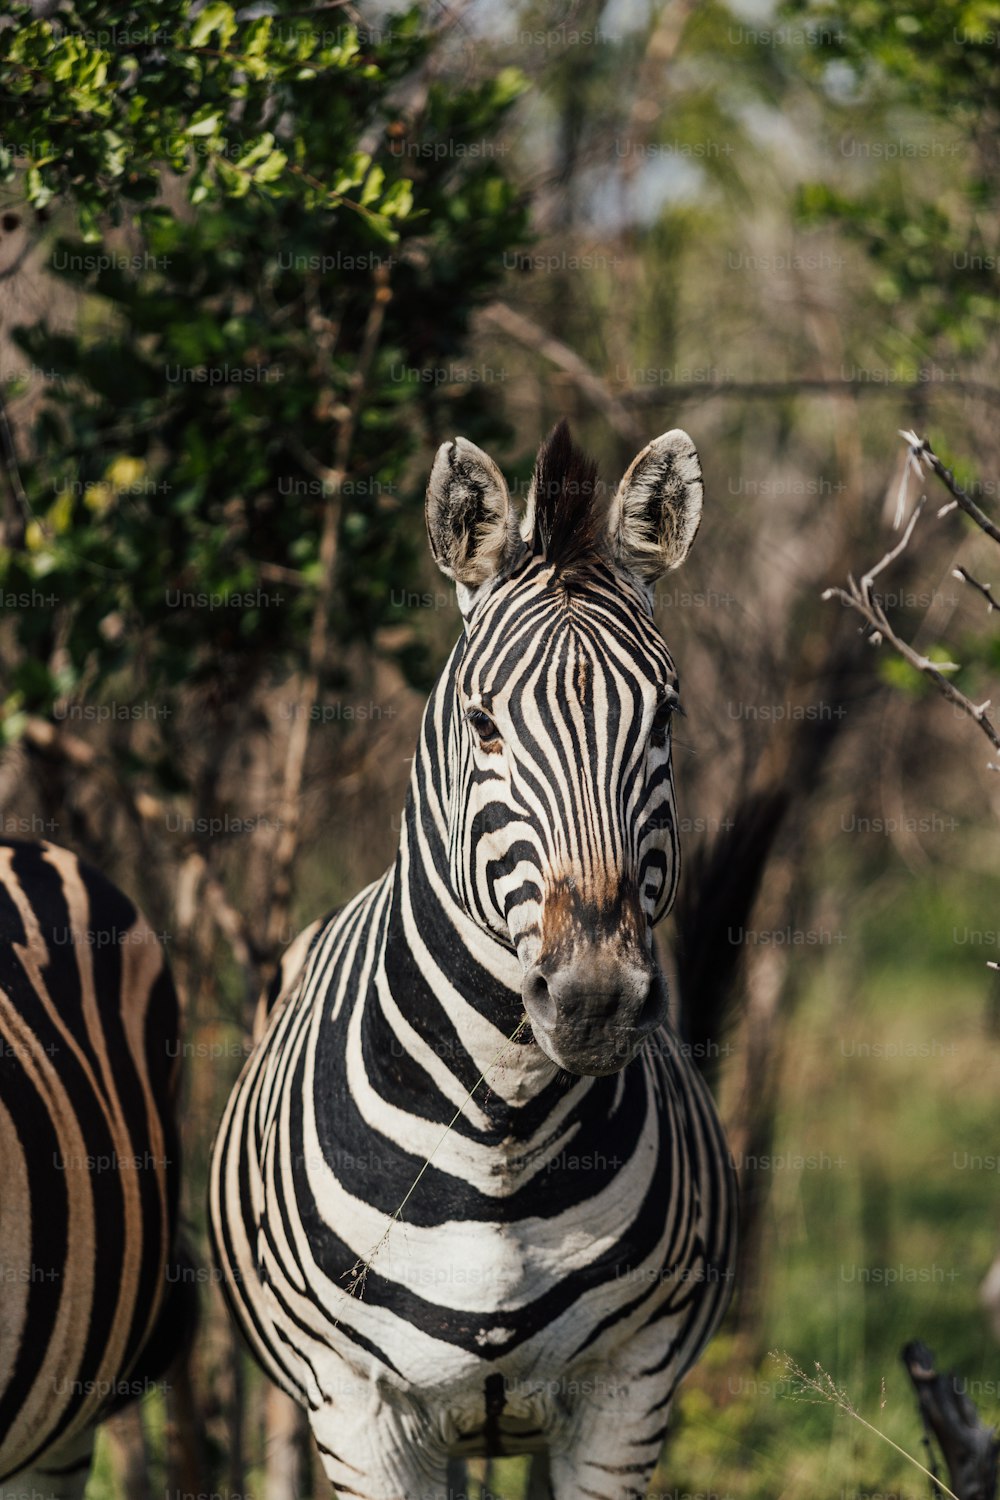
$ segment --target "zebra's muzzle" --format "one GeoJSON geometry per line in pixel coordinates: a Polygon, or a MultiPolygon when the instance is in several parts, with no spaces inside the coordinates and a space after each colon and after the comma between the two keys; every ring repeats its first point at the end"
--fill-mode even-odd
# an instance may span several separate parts
{"type": "Polygon", "coordinates": [[[627,1065],[666,1018],[666,983],[655,965],[611,960],[595,953],[577,952],[569,962],[554,968],[541,961],[528,970],[522,982],[522,998],[536,1041],[553,1062],[570,1072],[582,1076],[601,1076],[615,1073],[627,1065]]]}

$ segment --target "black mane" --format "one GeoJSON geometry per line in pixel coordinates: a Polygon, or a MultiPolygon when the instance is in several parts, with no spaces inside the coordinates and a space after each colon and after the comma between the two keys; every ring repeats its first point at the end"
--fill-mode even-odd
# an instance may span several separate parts
{"type": "Polygon", "coordinates": [[[602,557],[603,507],[599,499],[601,487],[597,478],[597,465],[573,444],[567,421],[561,420],[543,443],[537,456],[534,479],[534,522],[531,544],[533,554],[542,556],[556,568],[561,582],[568,583],[602,557]]]}

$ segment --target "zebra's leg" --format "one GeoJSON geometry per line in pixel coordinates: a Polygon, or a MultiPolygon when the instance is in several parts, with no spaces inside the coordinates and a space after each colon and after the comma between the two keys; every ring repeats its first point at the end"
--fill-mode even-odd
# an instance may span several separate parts
{"type": "Polygon", "coordinates": [[[551,1500],[579,1500],[582,1494],[597,1500],[645,1500],[667,1430],[672,1390],[661,1381],[640,1380],[619,1386],[625,1397],[615,1406],[598,1406],[589,1402],[582,1403],[567,1444],[550,1451],[551,1500]]]}
{"type": "Polygon", "coordinates": [[[359,1500],[451,1500],[452,1494],[465,1495],[465,1489],[451,1490],[456,1471],[445,1446],[421,1415],[391,1407],[376,1398],[366,1405],[347,1405],[342,1386],[335,1410],[323,1407],[311,1414],[310,1421],[325,1473],[338,1495],[359,1500]]]}
{"type": "Polygon", "coordinates": [[[551,1487],[548,1493],[552,1500],[578,1500],[582,1494],[597,1500],[645,1500],[667,1429],[663,1426],[647,1441],[640,1440],[629,1444],[613,1441],[617,1434],[607,1433],[607,1441],[586,1446],[570,1455],[553,1454],[551,1465],[551,1487]]]}
{"type": "Polygon", "coordinates": [[[353,1462],[320,1449],[325,1474],[338,1496],[360,1500],[466,1500],[468,1493],[464,1479],[454,1488],[449,1464],[444,1454],[437,1463],[423,1455],[413,1454],[411,1460],[373,1462],[369,1466],[353,1462]]]}
{"type": "Polygon", "coordinates": [[[47,1452],[42,1465],[26,1470],[0,1483],[0,1500],[83,1500],[91,1465],[96,1430],[91,1427],[67,1443],[47,1452]]]}

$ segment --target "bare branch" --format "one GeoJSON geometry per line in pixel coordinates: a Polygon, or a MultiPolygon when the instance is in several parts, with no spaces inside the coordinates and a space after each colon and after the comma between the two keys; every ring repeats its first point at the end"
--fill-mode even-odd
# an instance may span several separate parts
{"type": "Polygon", "coordinates": [[[0,391],[0,465],[3,469],[10,498],[14,502],[9,525],[0,526],[0,541],[15,549],[22,545],[26,523],[35,518],[21,479],[16,451],[8,419],[6,404],[0,391]]]}
{"type": "Polygon", "coordinates": [[[866,598],[872,597],[872,585],[874,578],[902,554],[908,545],[925,502],[925,497],[921,497],[915,506],[900,542],[863,576],[861,586],[866,598]]]}
{"type": "Polygon", "coordinates": [[[999,606],[992,593],[991,585],[983,583],[977,579],[963,566],[960,565],[953,570],[953,576],[967,582],[985,598],[989,613],[999,606]]]}
{"type": "MultiPolygon", "coordinates": [[[[907,549],[926,500],[923,494],[916,503],[899,542],[862,576],[860,585],[849,574],[848,588],[832,587],[824,591],[822,599],[837,598],[862,617],[875,646],[885,641],[916,670],[929,678],[943,696],[977,723],[995,749],[1000,750],[1000,735],[987,713],[992,700],[976,704],[943,674],[960,669],[958,664],[945,661],[935,662],[917,650],[895,632],[886,614],[883,602],[874,589],[874,580],[907,549]]],[[[908,446],[907,464],[897,501],[896,526],[901,518],[906,478],[912,467],[922,479],[921,462],[926,462],[938,475],[957,503],[991,536],[1000,537],[992,522],[964,492],[923,439],[911,431],[900,431],[908,446]]],[[[952,571],[977,588],[992,609],[995,604],[988,585],[979,584],[966,569],[960,567],[952,571]]],[[[1000,770],[1000,764],[990,761],[987,769],[1000,770]]]]}
{"type": "MultiPolygon", "coordinates": [[[[927,393],[930,384],[924,380],[906,383],[874,382],[833,377],[801,378],[779,381],[732,381],[681,383],[628,389],[617,393],[568,345],[504,302],[497,301],[480,310],[480,321],[487,323],[561,368],[595,409],[602,413],[621,438],[631,444],[641,440],[642,432],[631,411],[717,397],[778,399],[798,395],[848,394],[853,395],[927,393]]],[[[1000,388],[973,381],[952,381],[949,390],[981,399],[989,405],[1000,405],[1000,388]]],[[[902,491],[897,511],[902,511],[902,491]]]]}
{"type": "Polygon", "coordinates": [[[641,435],[636,422],[603,379],[569,346],[505,303],[495,302],[483,308],[479,319],[492,325],[517,342],[536,352],[567,374],[587,400],[602,413],[621,438],[629,444],[639,443],[641,435]]]}
{"type": "MultiPolygon", "coordinates": [[[[956,663],[933,663],[929,658],[918,653],[894,631],[877,596],[873,592],[867,600],[856,582],[849,578],[849,591],[839,587],[828,588],[822,595],[823,599],[839,598],[843,603],[860,615],[877,635],[889,643],[909,664],[932,680],[942,695],[978,723],[996,750],[1000,751],[1000,736],[986,712],[990,705],[990,699],[978,706],[950,682],[941,670],[957,670],[956,663]]],[[[989,762],[989,769],[1000,769],[999,765],[989,762]]]]}
{"type": "Polygon", "coordinates": [[[278,824],[280,832],[273,858],[273,878],[269,913],[264,946],[265,962],[271,969],[285,940],[291,901],[291,869],[299,844],[301,791],[313,711],[318,699],[321,676],[327,648],[328,627],[334,592],[343,486],[369,371],[380,339],[391,292],[386,266],[376,269],[372,299],[355,370],[349,400],[339,420],[333,466],[328,468],[310,457],[310,467],[324,483],[326,494],[319,548],[320,582],[310,628],[306,665],[296,703],[286,753],[278,824]]]}
{"type": "Polygon", "coordinates": [[[719,396],[744,399],[793,397],[799,395],[840,393],[860,396],[865,395],[897,396],[920,393],[926,398],[927,394],[938,389],[979,399],[989,405],[1000,405],[1000,388],[983,382],[959,380],[938,383],[933,381],[883,382],[833,377],[801,377],[779,381],[729,381],[667,384],[638,388],[622,392],[619,399],[627,408],[645,408],[719,396]]]}
{"type": "Polygon", "coordinates": [[[954,475],[935,454],[926,440],[919,437],[915,432],[901,430],[900,434],[908,444],[912,456],[918,461],[925,461],[936,474],[957,503],[985,533],[1000,544],[1000,530],[992,520],[962,488],[955,479],[954,475]]]}

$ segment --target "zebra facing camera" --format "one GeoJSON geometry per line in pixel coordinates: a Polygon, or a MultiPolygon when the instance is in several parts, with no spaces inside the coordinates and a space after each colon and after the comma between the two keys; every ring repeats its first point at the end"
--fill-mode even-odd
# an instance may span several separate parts
{"type": "Polygon", "coordinates": [[[260,1018],[259,1038],[227,1103],[212,1155],[208,1204],[216,1267],[197,1268],[180,1241],[177,1093],[189,1055],[162,946],[131,902],[94,871],[52,844],[0,842],[4,994],[35,1043],[17,1047],[18,1026],[3,1031],[0,1137],[6,1268],[55,1267],[55,1276],[5,1277],[3,1325],[16,1348],[17,1412],[0,1439],[0,1473],[48,1500],[80,1500],[99,1420],[154,1384],[196,1336],[197,1288],[215,1279],[264,1372],[306,1410],[327,1476],[341,1492],[382,1500],[454,1498],[468,1457],[527,1454],[549,1500],[578,1500],[598,1467],[610,1500],[646,1492],[676,1385],[718,1326],[732,1291],[735,1213],[733,1175],[719,1117],[694,1062],[667,1027],[667,987],[653,954],[652,928],[673,902],[679,870],[669,727],[679,704],[675,667],[653,621],[651,584],[685,559],[701,519],[702,487],[697,454],[686,433],[668,432],[638,454],[608,505],[593,466],[560,423],[541,448],[522,515],[494,461],[462,438],[441,447],[427,489],[430,550],[457,588],[466,624],[425,710],[396,860],[379,882],[293,940],[260,1018]],[[66,1258],[58,1248],[83,1235],[93,1254],[66,1258]],[[50,1342],[23,1337],[44,1323],[54,1331],[50,1342]]]}

